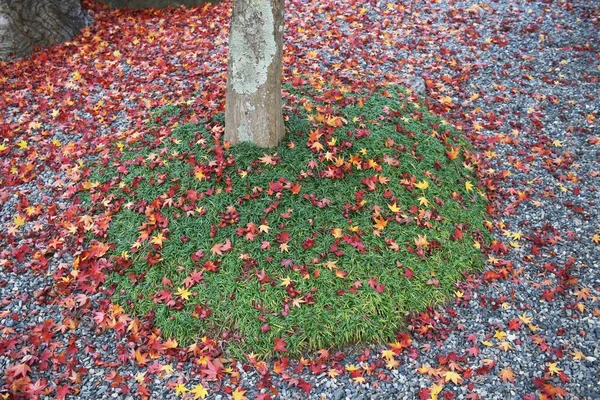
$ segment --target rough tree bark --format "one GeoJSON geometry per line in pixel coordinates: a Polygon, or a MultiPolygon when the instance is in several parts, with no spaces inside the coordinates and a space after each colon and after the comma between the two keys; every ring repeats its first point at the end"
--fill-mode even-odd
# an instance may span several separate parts
{"type": "Polygon", "coordinates": [[[23,57],[33,52],[36,47],[45,47],[65,41],[71,40],[87,22],[87,15],[81,6],[80,0],[0,0],[0,59],[5,59],[12,55],[16,57],[23,57]]]}
{"type": "Polygon", "coordinates": [[[251,142],[261,147],[275,147],[284,136],[284,126],[281,101],[282,45],[284,0],[234,0],[230,29],[229,50],[224,139],[234,144],[241,142],[251,142]]]}

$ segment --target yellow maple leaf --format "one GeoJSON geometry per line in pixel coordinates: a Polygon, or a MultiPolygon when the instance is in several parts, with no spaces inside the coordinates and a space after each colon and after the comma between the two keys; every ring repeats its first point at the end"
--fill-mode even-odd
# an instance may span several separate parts
{"type": "Polygon", "coordinates": [[[179,287],[175,294],[179,296],[183,299],[186,300],[188,300],[191,294],[192,293],[185,288],[181,287],[179,287]]]}
{"type": "Polygon", "coordinates": [[[461,376],[457,372],[453,371],[447,371],[444,375],[445,382],[447,382],[451,381],[455,384],[457,385],[461,383],[462,383],[463,380],[461,376]]]}
{"type": "Polygon", "coordinates": [[[501,331],[496,331],[494,337],[500,340],[502,340],[508,335],[505,332],[501,331]]]}
{"type": "Polygon", "coordinates": [[[327,371],[327,376],[333,379],[335,379],[339,374],[335,369],[331,368],[327,371]]]}
{"type": "Polygon", "coordinates": [[[547,366],[549,371],[551,375],[559,375],[562,370],[562,369],[558,367],[558,363],[556,361],[555,363],[549,362],[547,366]]]}
{"type": "Polygon", "coordinates": [[[195,176],[198,180],[202,181],[206,179],[206,175],[204,174],[202,170],[198,170],[195,174],[195,176]]]}
{"type": "Polygon", "coordinates": [[[522,322],[526,324],[530,324],[532,322],[532,318],[525,313],[521,315],[520,314],[519,318],[522,322]]]}
{"type": "Polygon", "coordinates": [[[433,400],[437,400],[438,393],[439,395],[443,389],[443,385],[439,384],[434,384],[431,389],[431,399],[433,400]]]}
{"type": "Polygon", "coordinates": [[[395,369],[399,367],[399,362],[393,358],[386,360],[386,368],[389,369],[395,369]]]}
{"type": "Polygon", "coordinates": [[[579,360],[580,361],[585,359],[586,357],[580,350],[576,349],[571,354],[575,360],[579,360]]]}
{"type": "Polygon", "coordinates": [[[170,375],[173,371],[174,370],[172,365],[170,364],[165,364],[167,365],[162,365],[160,368],[161,372],[163,372],[168,375],[170,375]]]}
{"type": "Polygon", "coordinates": [[[594,234],[592,237],[592,241],[597,244],[600,244],[600,235],[598,234],[594,234]]]}
{"type": "Polygon", "coordinates": [[[422,181],[413,185],[419,189],[424,190],[428,188],[429,186],[429,182],[425,180],[422,181]]]}
{"type": "Polygon", "coordinates": [[[291,283],[291,279],[288,277],[280,279],[283,281],[280,284],[280,286],[282,286],[286,287],[290,285],[291,283]]]}
{"type": "Polygon", "coordinates": [[[162,232],[161,232],[151,238],[151,243],[157,245],[162,248],[163,242],[167,240],[163,235],[162,232]]]}
{"type": "Polygon", "coordinates": [[[22,214],[17,214],[19,215],[14,216],[14,226],[17,227],[23,226],[26,220],[25,218],[20,215],[22,214]]]}
{"type": "Polygon", "coordinates": [[[418,235],[418,237],[414,239],[414,242],[417,247],[425,247],[429,245],[429,243],[427,239],[427,235],[422,235],[424,236],[418,235]]]}
{"type": "Polygon", "coordinates": [[[510,343],[506,341],[502,341],[498,346],[499,348],[506,352],[513,349],[510,343]]]}
{"type": "Polygon", "coordinates": [[[337,266],[337,262],[339,261],[335,260],[337,261],[327,261],[326,263],[322,264],[326,267],[331,271],[338,268],[337,266]]]}
{"type": "Polygon", "coordinates": [[[237,388],[232,394],[232,399],[235,400],[247,400],[247,397],[243,395],[248,391],[237,388]]]}
{"type": "Polygon", "coordinates": [[[199,398],[203,399],[208,395],[208,391],[204,387],[202,384],[198,384],[189,392],[194,394],[194,399],[199,399],[199,398]]]}
{"type": "Polygon", "coordinates": [[[390,359],[394,358],[395,354],[394,351],[388,349],[380,351],[383,358],[390,359]]]}
{"type": "Polygon", "coordinates": [[[418,198],[419,202],[420,205],[424,205],[425,207],[429,206],[430,202],[423,196],[418,198]]]}
{"type": "Polygon", "coordinates": [[[142,383],[146,380],[145,379],[146,372],[138,372],[135,377],[136,382],[138,383],[142,383]]]}
{"type": "Polygon", "coordinates": [[[269,226],[265,224],[261,224],[259,227],[259,231],[261,232],[268,233],[270,229],[270,227],[269,226]]]}
{"type": "Polygon", "coordinates": [[[421,374],[427,374],[430,369],[431,368],[427,365],[423,364],[422,365],[420,368],[417,368],[417,372],[421,374]]]}
{"type": "Polygon", "coordinates": [[[174,387],[174,389],[177,395],[184,395],[188,390],[185,386],[184,384],[180,383],[174,387]]]}
{"type": "Polygon", "coordinates": [[[400,208],[398,207],[396,202],[395,202],[391,205],[388,204],[388,208],[394,213],[396,213],[400,212],[400,208]]]}
{"type": "Polygon", "coordinates": [[[467,191],[473,191],[473,187],[474,187],[472,183],[470,181],[466,181],[468,182],[465,182],[465,187],[467,191]]]}

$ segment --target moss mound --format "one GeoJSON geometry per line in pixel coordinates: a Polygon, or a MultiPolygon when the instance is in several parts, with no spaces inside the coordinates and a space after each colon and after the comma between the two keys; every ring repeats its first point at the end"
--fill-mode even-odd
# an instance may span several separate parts
{"type": "Polygon", "coordinates": [[[187,344],[204,335],[226,339],[233,353],[252,352],[267,355],[277,352],[295,355],[303,351],[353,343],[391,340],[407,312],[422,309],[447,297],[464,272],[481,267],[486,203],[474,177],[466,143],[458,131],[411,100],[401,88],[390,88],[370,98],[352,97],[331,89],[307,98],[296,92],[288,95],[287,135],[281,147],[266,151],[250,145],[230,147],[221,141],[222,121],[219,117],[209,122],[179,122],[179,108],[171,106],[156,110],[153,132],[129,144],[119,144],[117,158],[103,168],[95,167],[91,196],[113,196],[110,209],[95,201],[96,212],[108,215],[107,240],[115,245],[111,255],[114,271],[108,281],[115,286],[114,300],[134,315],[152,317],[165,336],[187,344]]]}

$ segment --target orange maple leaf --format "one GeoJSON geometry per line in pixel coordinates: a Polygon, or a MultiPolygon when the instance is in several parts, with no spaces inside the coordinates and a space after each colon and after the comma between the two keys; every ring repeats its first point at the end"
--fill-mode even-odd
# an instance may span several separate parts
{"type": "Polygon", "coordinates": [[[499,373],[499,377],[501,378],[503,382],[507,382],[508,381],[512,383],[514,383],[515,373],[509,368],[505,368],[499,373]]]}

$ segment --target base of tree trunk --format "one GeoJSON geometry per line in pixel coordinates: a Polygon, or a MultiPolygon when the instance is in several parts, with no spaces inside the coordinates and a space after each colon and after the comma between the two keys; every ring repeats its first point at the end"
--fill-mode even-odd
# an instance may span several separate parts
{"type": "Polygon", "coordinates": [[[0,0],[0,59],[7,59],[11,57],[24,57],[38,49],[71,40],[89,21],[89,15],[82,9],[80,0],[0,0]]]}

